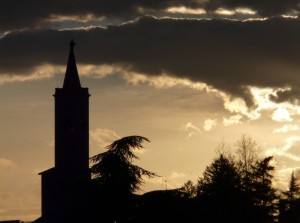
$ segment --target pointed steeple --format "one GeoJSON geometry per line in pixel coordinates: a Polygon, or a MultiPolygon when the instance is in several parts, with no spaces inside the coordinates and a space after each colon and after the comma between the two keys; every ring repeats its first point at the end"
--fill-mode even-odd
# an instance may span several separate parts
{"type": "Polygon", "coordinates": [[[77,69],[75,57],[74,53],[74,49],[75,43],[72,38],[72,40],[70,42],[70,49],[68,61],[65,77],[63,85],[63,89],[76,89],[81,88],[80,80],[79,77],[77,69]]]}

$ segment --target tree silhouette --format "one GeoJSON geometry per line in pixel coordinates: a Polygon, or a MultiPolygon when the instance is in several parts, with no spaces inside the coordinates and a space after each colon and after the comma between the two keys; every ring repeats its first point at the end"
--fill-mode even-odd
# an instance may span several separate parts
{"type": "Polygon", "coordinates": [[[290,179],[289,187],[287,191],[283,192],[284,199],[283,197],[280,201],[279,212],[279,222],[282,223],[298,223],[300,222],[300,218],[299,214],[300,210],[300,187],[299,178],[295,176],[295,172],[292,172],[290,179]]]}
{"type": "Polygon", "coordinates": [[[238,211],[241,206],[240,202],[241,192],[241,178],[233,161],[225,156],[224,154],[220,154],[205,171],[202,178],[199,179],[198,184],[198,195],[199,199],[203,200],[206,205],[207,212],[204,218],[209,222],[241,222],[241,219],[237,216],[241,213],[238,211]]]}
{"type": "Polygon", "coordinates": [[[253,197],[253,205],[257,208],[256,217],[256,222],[266,223],[275,221],[277,217],[277,211],[279,198],[272,184],[273,178],[274,166],[270,165],[273,158],[272,155],[261,160],[256,162],[256,164],[253,169],[252,178],[253,182],[252,183],[252,189],[254,193],[252,193],[253,197]]]}
{"type": "Polygon", "coordinates": [[[245,135],[241,135],[243,136],[238,140],[236,144],[235,157],[235,162],[241,177],[243,195],[243,199],[245,199],[245,204],[248,210],[245,214],[246,219],[250,222],[261,222],[265,223],[268,222],[272,222],[275,220],[278,201],[277,191],[273,188],[272,184],[273,178],[274,168],[271,164],[273,157],[260,158],[260,149],[256,142],[249,136],[245,135]]]}
{"type": "Polygon", "coordinates": [[[294,171],[293,171],[290,178],[289,187],[287,191],[283,193],[285,194],[283,195],[286,195],[287,199],[290,201],[296,200],[300,198],[300,189],[299,178],[295,176],[295,175],[294,171]]]}
{"type": "MultiPolygon", "coordinates": [[[[146,176],[150,178],[157,176],[156,174],[137,166],[132,163],[134,159],[138,159],[133,150],[143,148],[142,143],[150,140],[145,137],[139,136],[127,136],[113,142],[113,143],[106,147],[107,151],[91,157],[92,166],[91,171],[93,180],[98,189],[101,198],[105,203],[105,207],[111,214],[113,219],[119,218],[120,216],[124,217],[132,208],[133,193],[138,191],[144,182],[142,177],[146,176]]],[[[122,222],[127,222],[122,220],[118,220],[122,222]]]]}
{"type": "MultiPolygon", "coordinates": [[[[206,221],[211,222],[232,222],[255,223],[262,223],[275,222],[277,219],[278,201],[277,190],[274,189],[272,184],[273,178],[274,167],[271,162],[274,157],[259,158],[259,150],[254,140],[244,134],[237,144],[237,148],[234,154],[229,151],[225,151],[219,150],[219,156],[213,160],[212,164],[206,168],[202,178],[199,179],[197,189],[198,197],[201,202],[207,204],[204,208],[207,209],[206,221]]],[[[224,143],[220,147],[225,148],[224,143]]]]}
{"type": "MultiPolygon", "coordinates": [[[[239,140],[235,143],[236,148],[235,152],[236,156],[236,164],[243,178],[245,178],[249,177],[249,173],[253,172],[253,168],[258,161],[259,161],[259,157],[260,149],[255,141],[249,136],[243,134],[239,140]]],[[[246,180],[248,179],[243,179],[246,180]]]]}
{"type": "Polygon", "coordinates": [[[190,198],[192,198],[196,197],[197,193],[197,188],[193,183],[191,180],[187,180],[189,181],[186,181],[182,187],[181,186],[180,191],[186,194],[188,194],[186,195],[190,198]]]}
{"type": "Polygon", "coordinates": [[[158,176],[157,175],[138,166],[132,164],[133,159],[138,159],[138,157],[133,153],[133,149],[139,149],[143,148],[142,143],[144,141],[150,141],[146,138],[141,136],[128,136],[115,141],[110,145],[106,147],[108,151],[94,156],[90,159],[94,164],[91,168],[93,179],[103,188],[111,190],[115,193],[131,194],[139,190],[143,182],[142,176],[144,175],[150,177],[158,176]]]}

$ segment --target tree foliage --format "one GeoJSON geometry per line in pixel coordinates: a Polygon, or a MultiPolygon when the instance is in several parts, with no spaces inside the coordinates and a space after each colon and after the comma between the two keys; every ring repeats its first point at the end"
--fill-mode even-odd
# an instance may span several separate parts
{"type": "Polygon", "coordinates": [[[203,222],[239,222],[240,220],[238,216],[240,212],[238,211],[241,206],[240,200],[241,192],[241,178],[234,163],[223,154],[221,154],[213,160],[212,164],[207,167],[203,174],[203,177],[199,179],[198,184],[197,190],[198,194],[198,198],[206,204],[206,208],[207,212],[204,216],[206,220],[203,222]]]}
{"type": "Polygon", "coordinates": [[[231,222],[264,223],[273,222],[276,220],[278,200],[277,192],[272,185],[274,171],[274,167],[271,162],[273,157],[260,158],[259,153],[259,149],[254,140],[247,136],[243,135],[241,139],[237,142],[235,155],[228,152],[219,152],[219,156],[213,160],[212,164],[207,167],[202,178],[199,179],[197,190],[199,199],[204,199],[208,203],[212,203],[210,213],[219,213],[218,216],[211,214],[212,219],[208,219],[213,222],[222,222],[227,221],[231,222]]]}
{"type": "Polygon", "coordinates": [[[285,191],[283,192],[283,196],[280,201],[280,206],[279,211],[280,215],[279,222],[282,223],[299,223],[300,221],[300,215],[299,217],[300,209],[300,181],[299,177],[296,176],[294,172],[292,172],[290,179],[289,188],[285,191]]]}
{"type": "Polygon", "coordinates": [[[222,154],[218,158],[214,159],[211,165],[207,167],[204,173],[202,178],[199,179],[198,186],[198,190],[199,196],[211,197],[214,196],[225,196],[230,195],[240,187],[241,180],[236,168],[232,162],[222,154]]]}
{"type": "Polygon", "coordinates": [[[291,201],[295,200],[300,199],[300,185],[299,178],[295,176],[294,170],[290,177],[289,187],[288,190],[283,193],[287,198],[290,202],[291,201]]]}
{"type": "Polygon", "coordinates": [[[106,147],[106,151],[91,158],[92,165],[91,169],[93,179],[101,195],[100,199],[94,199],[102,204],[101,209],[109,216],[108,221],[99,218],[99,222],[165,222],[170,219],[169,215],[173,214],[172,222],[203,222],[218,223],[222,222],[239,223],[271,223],[275,222],[284,223],[300,222],[298,215],[300,208],[300,186],[298,178],[292,173],[289,190],[283,193],[285,197],[280,204],[282,208],[278,208],[279,204],[278,191],[273,187],[274,174],[273,157],[261,157],[259,147],[251,137],[242,134],[242,138],[236,142],[234,152],[226,151],[223,143],[216,157],[206,168],[203,174],[195,185],[190,179],[179,189],[159,191],[152,196],[146,195],[139,196],[133,194],[139,191],[143,182],[143,176],[154,177],[158,175],[133,164],[134,160],[139,158],[134,154],[134,150],[143,148],[142,143],[150,140],[141,136],[128,136],[115,141],[106,147]],[[161,215],[165,213],[161,221],[154,217],[145,219],[146,214],[154,210],[161,215]],[[278,210],[280,210],[280,216],[278,219],[278,210]]]}
{"type": "Polygon", "coordinates": [[[97,217],[97,221],[106,223],[119,222],[126,223],[131,221],[130,219],[133,215],[136,203],[134,194],[133,193],[138,191],[144,182],[142,176],[153,177],[158,175],[133,164],[133,161],[138,158],[134,153],[134,149],[143,149],[142,143],[145,141],[149,142],[149,140],[145,137],[133,135],[135,136],[127,136],[115,141],[106,147],[107,151],[94,156],[90,158],[92,164],[91,169],[94,193],[91,199],[93,204],[92,207],[93,211],[97,217]]]}
{"type": "Polygon", "coordinates": [[[138,136],[127,136],[115,141],[111,144],[106,147],[107,151],[94,156],[90,159],[93,164],[91,168],[92,176],[94,180],[103,190],[111,192],[115,194],[130,194],[135,192],[139,190],[144,181],[143,182],[142,176],[152,177],[157,176],[156,174],[146,170],[132,163],[134,159],[139,159],[134,153],[133,149],[143,149],[142,143],[145,141],[150,142],[146,137],[138,136]]]}
{"type": "Polygon", "coordinates": [[[268,222],[274,222],[277,217],[277,209],[279,198],[277,194],[277,190],[273,187],[272,183],[273,181],[274,167],[270,164],[273,158],[272,155],[261,160],[256,162],[256,164],[253,168],[252,177],[251,175],[252,181],[252,187],[251,185],[252,192],[252,196],[253,204],[256,208],[257,212],[256,211],[257,222],[267,223],[268,222]]]}
{"type": "Polygon", "coordinates": [[[186,194],[188,194],[186,195],[190,198],[192,198],[196,197],[197,193],[197,188],[193,183],[191,180],[187,180],[189,181],[186,181],[182,187],[181,186],[180,191],[186,194]]]}

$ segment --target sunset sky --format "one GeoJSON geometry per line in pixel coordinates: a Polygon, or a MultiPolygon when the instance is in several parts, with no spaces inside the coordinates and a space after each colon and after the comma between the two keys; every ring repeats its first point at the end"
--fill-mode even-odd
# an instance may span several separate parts
{"type": "Polygon", "coordinates": [[[111,0],[107,1],[59,0],[0,0],[0,220],[10,219],[33,220],[40,216],[41,185],[39,173],[54,166],[54,92],[56,87],[62,87],[69,49],[69,40],[74,39],[76,43],[75,53],[82,86],[90,89],[90,156],[103,152],[104,147],[120,137],[138,135],[148,137],[150,141],[143,144],[145,149],[136,154],[141,158],[135,163],[161,176],[146,181],[141,193],[153,190],[177,188],[189,179],[195,183],[215,156],[218,145],[223,142],[234,150],[236,141],[244,134],[253,138],[261,148],[263,156],[274,155],[276,170],[275,183],[281,188],[286,187],[291,172],[300,168],[300,18],[300,0],[271,1],[267,0],[252,1],[238,0],[169,0],[153,1],[111,0]]]}

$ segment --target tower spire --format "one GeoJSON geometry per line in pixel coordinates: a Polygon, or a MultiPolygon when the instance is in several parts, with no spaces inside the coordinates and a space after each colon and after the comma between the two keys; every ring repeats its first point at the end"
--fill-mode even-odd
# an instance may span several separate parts
{"type": "Polygon", "coordinates": [[[81,88],[80,80],[79,77],[77,69],[75,57],[74,52],[74,48],[76,44],[72,39],[70,42],[70,49],[67,67],[66,70],[65,77],[63,85],[63,89],[76,89],[81,88]]]}

